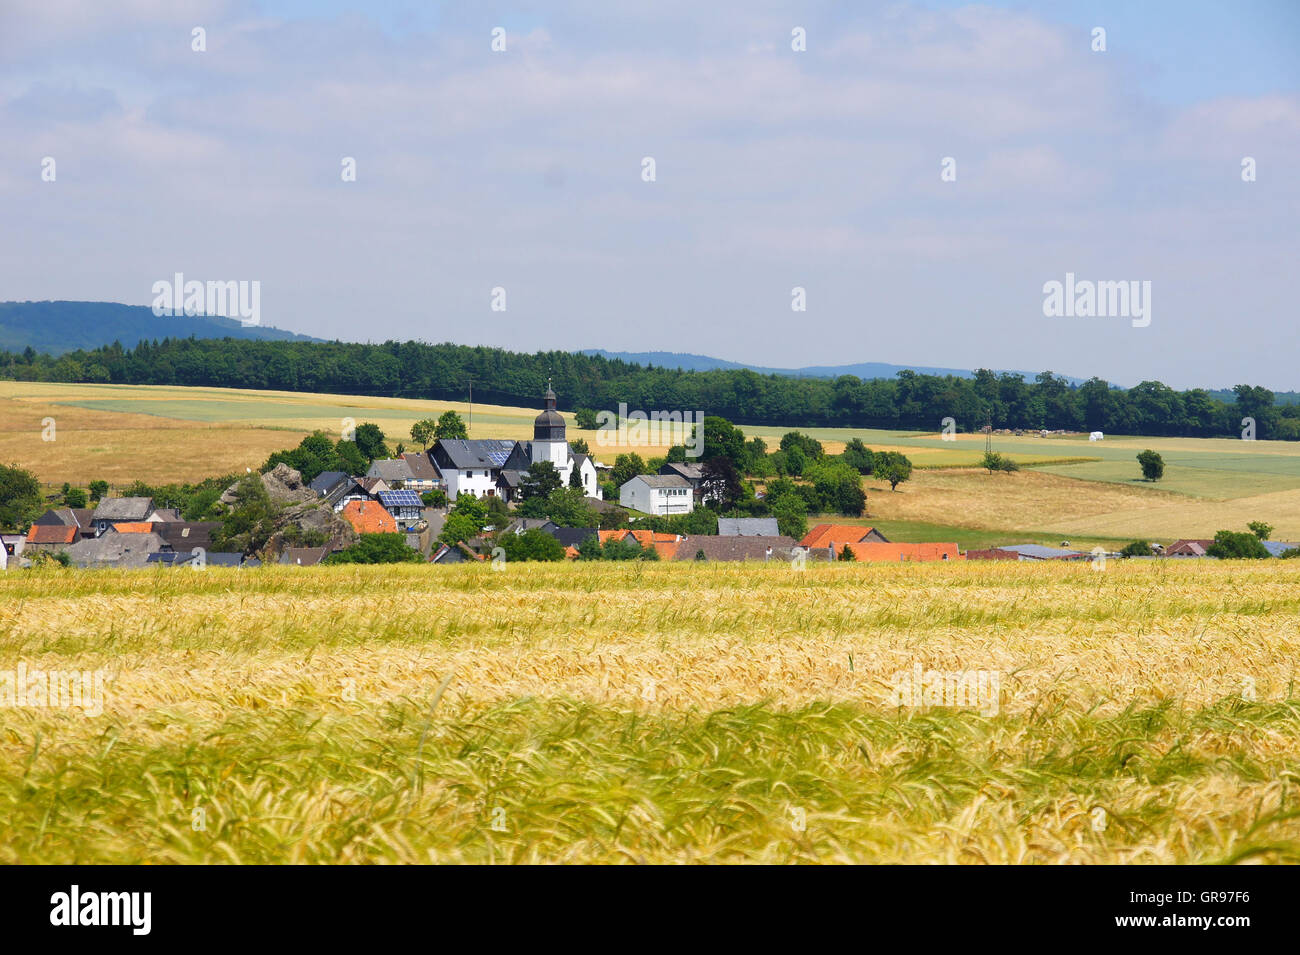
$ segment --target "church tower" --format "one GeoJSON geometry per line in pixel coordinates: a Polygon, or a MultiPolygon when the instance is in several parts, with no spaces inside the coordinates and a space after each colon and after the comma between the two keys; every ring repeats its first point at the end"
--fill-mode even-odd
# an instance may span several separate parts
{"type": "Polygon", "coordinates": [[[545,409],[535,419],[531,459],[533,463],[540,461],[550,461],[566,482],[571,464],[570,459],[570,451],[566,437],[566,427],[563,419],[556,410],[556,398],[549,381],[545,395],[545,409]]]}

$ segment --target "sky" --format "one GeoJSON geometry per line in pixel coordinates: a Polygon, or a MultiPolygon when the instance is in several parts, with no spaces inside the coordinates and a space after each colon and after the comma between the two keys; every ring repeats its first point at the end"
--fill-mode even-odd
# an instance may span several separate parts
{"type": "Polygon", "coordinates": [[[149,305],[158,280],[260,281],[262,323],[329,339],[448,341],[510,348],[693,352],[777,368],[864,362],[1052,371],[1127,385],[1154,378],[1178,388],[1253,383],[1298,390],[1296,274],[1300,274],[1300,3],[1293,1],[970,3],[559,0],[544,3],[237,0],[0,0],[0,300],[71,299],[149,305]],[[1150,283],[1148,323],[1125,316],[1045,315],[1045,285],[1074,281],[1150,283]],[[344,158],[355,159],[356,181],[343,181],[344,158]],[[504,30],[505,51],[492,50],[494,29],[504,30]]]}

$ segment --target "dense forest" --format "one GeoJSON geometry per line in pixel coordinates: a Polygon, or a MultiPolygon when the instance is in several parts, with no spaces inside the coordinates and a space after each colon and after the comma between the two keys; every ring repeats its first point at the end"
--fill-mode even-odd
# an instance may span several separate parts
{"type": "Polygon", "coordinates": [[[1255,419],[1255,437],[1300,440],[1300,405],[1278,405],[1270,389],[1240,384],[1228,402],[1203,389],[1177,391],[1151,380],[1124,390],[1095,377],[1076,387],[1048,371],[1027,382],[1022,375],[978,370],[972,378],[900,372],[895,379],[805,378],[760,374],[747,370],[682,371],[569,352],[521,354],[494,348],[411,342],[368,344],[173,338],[124,348],[119,344],[48,357],[29,348],[18,354],[0,350],[0,377],[18,380],[202,386],[465,400],[472,381],[475,401],[531,407],[537,405],[549,376],[563,408],[618,409],[620,402],[638,411],[698,411],[742,424],[799,427],[831,426],[939,430],[943,418],[954,418],[959,431],[977,431],[989,419],[995,428],[1095,430],[1119,434],[1241,437],[1244,417],[1255,419]]]}

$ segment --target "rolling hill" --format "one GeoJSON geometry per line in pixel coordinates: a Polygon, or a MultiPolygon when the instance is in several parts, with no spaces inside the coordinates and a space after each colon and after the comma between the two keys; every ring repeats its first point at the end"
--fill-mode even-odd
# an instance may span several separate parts
{"type": "Polygon", "coordinates": [[[28,347],[38,352],[56,355],[79,349],[91,349],[118,341],[125,347],[133,347],[141,341],[195,337],[317,341],[321,340],[268,326],[243,326],[236,320],[218,316],[156,317],[149,307],[101,302],[44,301],[44,302],[0,302],[0,348],[18,352],[28,347]]]}

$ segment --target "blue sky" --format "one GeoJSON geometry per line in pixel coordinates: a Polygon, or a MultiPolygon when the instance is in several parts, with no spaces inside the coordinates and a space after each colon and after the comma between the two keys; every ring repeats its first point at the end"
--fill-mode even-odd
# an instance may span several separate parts
{"type": "Polygon", "coordinates": [[[0,207],[13,227],[0,232],[0,299],[102,299],[148,305],[153,283],[178,271],[197,279],[261,281],[263,322],[326,338],[446,340],[508,347],[691,351],[775,366],[876,361],[960,367],[991,366],[1218,387],[1248,381],[1294,390],[1296,295],[1290,279],[1300,248],[1300,192],[1291,167],[1300,151],[1300,4],[1292,2],[818,3],[717,2],[349,3],[336,0],[10,1],[0,11],[0,207]],[[1042,286],[1072,271],[1082,280],[1152,282],[1151,325],[1114,318],[1044,318],[1042,286]],[[807,289],[807,312],[790,311],[792,287],[807,289]],[[355,156],[357,182],[340,181],[340,161],[355,156]],[[506,28],[507,52],[490,51],[494,26],[506,28]],[[507,311],[490,311],[492,288],[506,288],[507,311]],[[194,26],[207,30],[207,51],[189,49],[194,26]],[[790,49],[793,27],[807,30],[807,52],[790,49]],[[956,181],[940,180],[942,158],[956,159],[956,181]],[[1106,29],[1107,51],[1090,50],[1095,26],[1106,29]],[[657,181],[641,180],[644,156],[656,159],[657,181]],[[57,180],[41,181],[43,158],[57,160],[57,180]],[[1256,160],[1257,180],[1242,182],[1241,160],[1256,160]]]}

